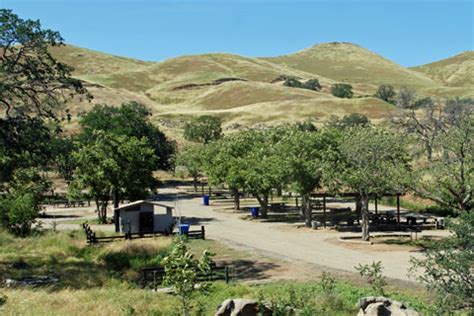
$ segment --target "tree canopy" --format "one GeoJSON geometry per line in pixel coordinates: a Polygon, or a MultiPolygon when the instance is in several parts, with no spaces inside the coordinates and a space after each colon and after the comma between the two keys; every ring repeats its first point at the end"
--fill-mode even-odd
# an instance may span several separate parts
{"type": "Polygon", "coordinates": [[[48,46],[62,45],[63,40],[59,33],[48,29],[43,29],[39,21],[29,20],[23,20],[10,10],[0,9],[0,103],[7,116],[26,115],[36,115],[42,117],[57,118],[58,110],[63,108],[66,101],[76,94],[84,95],[87,99],[92,97],[83,86],[80,80],[71,77],[72,68],[55,60],[48,51],[48,46]]]}
{"type": "Polygon", "coordinates": [[[331,89],[331,93],[335,96],[341,98],[352,98],[353,96],[352,86],[349,84],[337,83],[339,84],[336,84],[332,85],[331,89]]]}
{"type": "Polygon", "coordinates": [[[157,165],[157,169],[169,169],[172,165],[172,156],[175,151],[175,144],[167,139],[165,135],[154,125],[150,121],[151,112],[143,105],[136,102],[125,103],[118,107],[107,105],[95,105],[92,110],[84,114],[80,118],[80,123],[82,130],[80,137],[81,141],[87,142],[94,138],[95,131],[103,131],[117,135],[122,135],[130,137],[135,137],[140,139],[145,137],[150,147],[154,149],[157,165]]]}
{"type": "Polygon", "coordinates": [[[404,192],[411,184],[411,168],[409,162],[409,156],[401,137],[387,130],[377,127],[355,127],[344,133],[339,145],[325,155],[325,168],[323,174],[325,185],[331,190],[337,192],[348,190],[358,193],[362,204],[362,222],[363,240],[369,240],[368,226],[369,222],[368,215],[368,199],[370,194],[379,194],[404,192]]]}
{"type": "Polygon", "coordinates": [[[396,101],[395,96],[396,98],[396,93],[392,85],[380,85],[377,91],[374,96],[385,101],[392,104],[395,104],[396,101]]]}
{"type": "Polygon", "coordinates": [[[194,118],[185,124],[184,131],[184,138],[189,141],[200,142],[206,144],[214,140],[220,139],[222,136],[221,120],[217,117],[212,116],[208,115],[205,115],[194,118]]]}
{"type": "Polygon", "coordinates": [[[157,180],[153,177],[153,172],[156,168],[154,150],[149,145],[146,138],[140,138],[118,135],[101,131],[93,132],[94,139],[92,142],[80,143],[77,151],[72,153],[76,166],[73,181],[70,187],[71,195],[78,194],[86,188],[96,201],[99,219],[105,221],[107,214],[107,205],[111,195],[115,192],[130,200],[142,199],[146,197],[150,190],[154,190],[158,184],[157,180]]]}

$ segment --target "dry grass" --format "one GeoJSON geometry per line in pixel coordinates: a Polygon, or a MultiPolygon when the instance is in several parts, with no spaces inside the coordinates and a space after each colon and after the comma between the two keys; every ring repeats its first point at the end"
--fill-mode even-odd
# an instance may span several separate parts
{"type": "Polygon", "coordinates": [[[118,105],[124,102],[137,101],[149,107],[154,114],[153,121],[158,123],[161,118],[176,122],[175,126],[165,125],[160,126],[174,139],[182,139],[181,124],[191,116],[207,114],[216,115],[222,118],[225,126],[235,123],[242,125],[254,125],[260,123],[277,124],[287,122],[297,122],[308,119],[316,120],[322,124],[330,115],[342,115],[358,112],[378,122],[391,115],[391,105],[366,95],[372,95],[380,84],[391,84],[397,87],[406,86],[418,89],[419,96],[445,97],[450,96],[468,97],[474,95],[472,84],[472,51],[443,61],[412,69],[407,69],[356,45],[344,43],[330,43],[318,45],[294,54],[273,58],[251,58],[229,54],[208,54],[177,57],[160,62],[146,62],[109,55],[72,46],[57,47],[52,49],[53,55],[76,68],[74,74],[85,81],[102,86],[93,86],[88,89],[94,96],[92,103],[75,100],[70,104],[74,120],[65,127],[71,133],[78,130],[77,115],[90,109],[94,104],[103,103],[118,105]],[[269,83],[280,75],[291,75],[302,79],[319,78],[323,90],[316,92],[302,89],[285,87],[280,83],[269,83]],[[355,94],[355,99],[337,99],[331,95],[330,88],[333,83],[341,81],[352,83],[355,94]],[[188,89],[173,90],[177,87],[190,84],[206,84],[218,79],[230,77],[243,79],[248,81],[230,82],[215,86],[206,86],[188,89]]]}
{"type": "Polygon", "coordinates": [[[412,68],[413,70],[418,71],[427,75],[434,79],[439,81],[449,86],[458,87],[469,87],[472,93],[474,82],[474,51],[467,51],[443,60],[412,68]]]}

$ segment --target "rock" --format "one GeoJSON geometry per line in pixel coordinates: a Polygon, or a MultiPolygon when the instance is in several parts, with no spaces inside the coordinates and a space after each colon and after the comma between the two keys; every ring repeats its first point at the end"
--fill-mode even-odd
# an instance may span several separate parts
{"type": "Polygon", "coordinates": [[[60,281],[56,278],[51,276],[32,276],[30,277],[26,277],[19,280],[11,279],[5,279],[4,283],[6,287],[27,286],[34,286],[32,287],[38,286],[47,285],[59,282],[60,281]]]}
{"type": "Polygon", "coordinates": [[[255,300],[243,299],[227,299],[220,305],[218,307],[215,314],[217,316],[253,316],[259,315],[271,315],[271,311],[265,307],[263,311],[259,311],[259,304],[255,300]]]}
{"type": "Polygon", "coordinates": [[[420,314],[414,310],[409,308],[401,302],[395,301],[388,298],[382,297],[367,297],[359,300],[358,304],[359,310],[358,316],[390,316],[388,315],[397,316],[419,316],[420,314]]]}

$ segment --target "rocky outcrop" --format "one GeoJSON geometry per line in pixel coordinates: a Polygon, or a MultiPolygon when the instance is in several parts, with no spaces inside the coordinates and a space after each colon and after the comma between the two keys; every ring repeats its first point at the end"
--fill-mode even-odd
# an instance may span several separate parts
{"type": "Polygon", "coordinates": [[[259,305],[257,301],[248,299],[241,299],[227,299],[220,305],[218,307],[215,314],[217,316],[247,316],[268,315],[272,315],[271,311],[267,307],[259,305]]]}
{"type": "Polygon", "coordinates": [[[414,310],[409,308],[404,304],[400,302],[392,300],[388,298],[382,297],[367,297],[359,300],[358,304],[359,310],[358,316],[387,316],[391,315],[396,316],[419,316],[420,314],[414,310]]]}

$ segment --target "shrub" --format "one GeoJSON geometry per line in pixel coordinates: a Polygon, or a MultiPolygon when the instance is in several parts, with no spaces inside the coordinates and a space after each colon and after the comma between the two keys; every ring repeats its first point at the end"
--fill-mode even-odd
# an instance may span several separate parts
{"type": "Polygon", "coordinates": [[[303,88],[303,84],[297,79],[293,77],[290,77],[286,78],[283,84],[286,86],[291,87],[299,88],[303,88]]]}
{"type": "Polygon", "coordinates": [[[376,93],[375,92],[375,97],[376,97],[385,101],[392,104],[395,104],[396,102],[395,98],[396,94],[395,90],[394,90],[393,86],[389,85],[380,85],[376,93]]]}
{"type": "Polygon", "coordinates": [[[303,84],[304,88],[312,90],[317,91],[321,90],[321,86],[319,80],[315,78],[311,79],[310,79],[303,84]]]}
{"type": "Polygon", "coordinates": [[[385,296],[384,288],[387,284],[386,277],[382,275],[383,268],[382,264],[379,260],[378,262],[374,262],[370,265],[366,264],[366,265],[359,264],[355,269],[359,272],[360,275],[366,278],[369,284],[376,295],[380,295],[385,296]]]}
{"type": "Polygon", "coordinates": [[[412,261],[413,266],[411,272],[419,269],[423,272],[416,278],[426,285],[428,289],[434,291],[437,295],[437,308],[441,314],[448,314],[462,308],[471,309],[474,307],[474,285],[472,277],[472,271],[474,264],[474,212],[466,212],[456,219],[449,219],[446,224],[454,235],[436,243],[424,253],[423,258],[419,259],[413,258],[412,261]]]}
{"type": "MultiPolygon", "coordinates": [[[[180,297],[181,305],[184,315],[189,315],[189,312],[191,304],[191,299],[196,286],[198,273],[207,273],[210,271],[211,255],[206,249],[203,253],[202,256],[199,260],[195,259],[192,253],[188,249],[185,242],[182,240],[177,240],[174,245],[169,255],[163,259],[163,264],[165,271],[164,284],[173,287],[176,295],[180,297]]],[[[207,290],[207,284],[202,284],[200,290],[207,290]]]]}
{"type": "Polygon", "coordinates": [[[49,182],[40,176],[36,169],[17,169],[9,185],[8,190],[6,195],[0,198],[0,224],[7,229],[16,235],[21,236],[25,236],[31,233],[32,226],[40,211],[40,199],[42,194],[49,186],[49,182]]]}
{"type": "Polygon", "coordinates": [[[348,84],[344,84],[340,83],[341,84],[334,84],[331,88],[331,93],[335,96],[341,98],[351,98],[353,97],[352,86],[348,84]]]}

